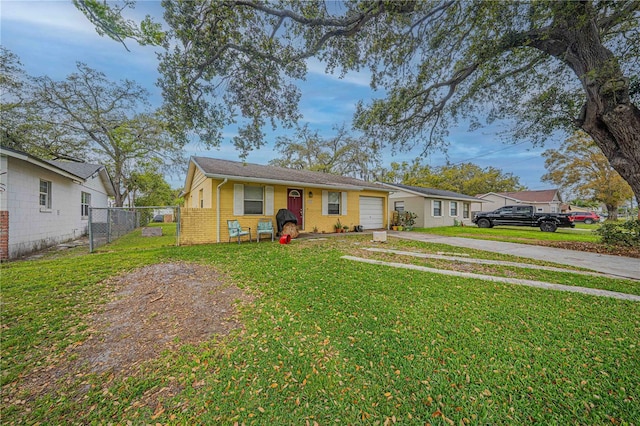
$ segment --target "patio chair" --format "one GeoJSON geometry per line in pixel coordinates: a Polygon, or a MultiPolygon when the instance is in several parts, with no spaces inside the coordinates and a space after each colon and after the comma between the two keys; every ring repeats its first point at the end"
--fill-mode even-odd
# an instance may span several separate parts
{"type": "Polygon", "coordinates": [[[271,240],[274,241],[274,236],[275,232],[274,230],[272,221],[269,219],[261,219],[258,221],[257,230],[257,240],[259,243],[260,239],[260,235],[263,234],[270,234],[271,236],[271,240]]]}
{"type": "Polygon", "coordinates": [[[229,235],[229,243],[231,240],[231,238],[238,238],[238,245],[242,236],[249,235],[249,242],[251,242],[251,227],[245,228],[248,229],[244,231],[237,220],[227,220],[229,235]]]}

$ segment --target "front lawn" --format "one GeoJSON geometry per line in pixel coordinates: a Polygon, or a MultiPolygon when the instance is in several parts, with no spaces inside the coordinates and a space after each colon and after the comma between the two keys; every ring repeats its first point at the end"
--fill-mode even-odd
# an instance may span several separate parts
{"type": "MultiPolygon", "coordinates": [[[[634,424],[640,416],[640,383],[638,379],[640,322],[640,303],[453,277],[351,262],[339,258],[370,245],[369,237],[356,235],[320,240],[294,240],[289,246],[271,242],[174,247],[132,235],[89,255],[2,265],[2,344],[3,424],[63,424],[67,423],[162,424],[413,424],[634,424]],[[29,372],[60,361],[85,341],[92,328],[88,314],[103,305],[112,292],[105,279],[145,265],[178,261],[195,262],[217,268],[220,276],[257,297],[240,315],[244,328],[226,337],[218,336],[195,346],[186,346],[140,365],[127,377],[107,373],[60,378],[57,390],[36,396],[29,394],[29,372]]],[[[385,247],[437,252],[441,246],[391,240],[385,247]]],[[[535,278],[554,279],[554,273],[526,271],[535,278]]],[[[632,286],[637,283],[611,279],[609,285],[632,286]]],[[[574,285],[580,285],[583,276],[573,275],[574,285]]],[[[555,278],[566,282],[570,274],[562,273],[555,278]]]]}

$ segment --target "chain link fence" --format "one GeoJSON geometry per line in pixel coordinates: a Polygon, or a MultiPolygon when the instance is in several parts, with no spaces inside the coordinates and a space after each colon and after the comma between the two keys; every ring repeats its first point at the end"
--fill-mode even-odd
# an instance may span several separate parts
{"type": "Polygon", "coordinates": [[[176,206],[154,206],[150,207],[116,208],[118,207],[103,208],[89,208],[89,224],[88,228],[89,238],[90,252],[101,246],[110,243],[118,238],[130,233],[141,226],[145,226],[153,222],[167,223],[168,222],[177,222],[176,237],[176,241],[179,241],[179,219],[180,209],[176,206]]]}

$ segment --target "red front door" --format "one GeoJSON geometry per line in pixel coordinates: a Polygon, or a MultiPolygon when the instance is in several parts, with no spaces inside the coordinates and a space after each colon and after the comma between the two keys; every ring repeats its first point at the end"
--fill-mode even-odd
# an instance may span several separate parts
{"type": "Polygon", "coordinates": [[[293,189],[289,188],[288,191],[287,209],[294,213],[298,221],[298,229],[304,229],[303,220],[303,189],[293,189]]]}

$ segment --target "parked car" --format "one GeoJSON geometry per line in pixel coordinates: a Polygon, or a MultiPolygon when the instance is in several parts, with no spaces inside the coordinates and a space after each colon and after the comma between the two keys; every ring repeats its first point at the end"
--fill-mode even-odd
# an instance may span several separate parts
{"type": "Polygon", "coordinates": [[[571,212],[567,214],[572,217],[574,222],[583,222],[586,224],[590,224],[595,223],[600,221],[600,216],[593,212],[571,212]]]}
{"type": "Polygon", "coordinates": [[[491,212],[480,212],[475,215],[472,220],[479,228],[490,228],[501,225],[524,226],[538,227],[544,232],[555,232],[558,227],[575,227],[572,218],[566,214],[552,213],[536,213],[536,207],[528,205],[515,205],[513,206],[505,206],[491,212]]]}
{"type": "Polygon", "coordinates": [[[153,222],[160,222],[160,223],[164,222],[164,216],[160,214],[156,215],[155,215],[153,219],[153,222]]]}

